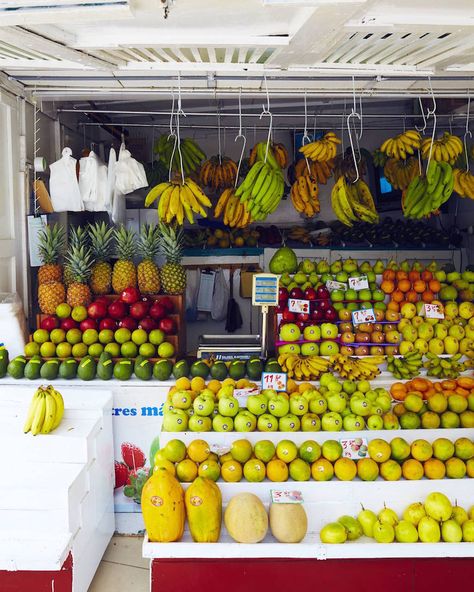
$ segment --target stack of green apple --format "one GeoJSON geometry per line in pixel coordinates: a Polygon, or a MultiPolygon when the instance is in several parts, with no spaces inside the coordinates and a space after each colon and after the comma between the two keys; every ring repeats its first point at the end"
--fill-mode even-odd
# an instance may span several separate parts
{"type": "Polygon", "coordinates": [[[325,356],[329,356],[339,352],[339,346],[336,340],[339,333],[339,327],[334,323],[310,324],[305,327],[302,332],[299,326],[295,323],[286,323],[280,326],[279,340],[287,343],[278,346],[278,354],[291,353],[306,356],[320,355],[325,356]],[[306,343],[299,344],[303,339],[306,343]]]}
{"type": "Polygon", "coordinates": [[[351,516],[342,516],[338,521],[325,525],[320,532],[320,541],[329,544],[341,544],[347,541],[355,541],[363,535],[372,538],[379,543],[391,543],[395,542],[404,543],[435,543],[444,542],[449,543],[474,542],[474,505],[467,511],[456,503],[453,505],[446,495],[440,492],[432,492],[426,498],[424,503],[418,502],[412,503],[404,510],[401,519],[394,510],[385,506],[378,514],[362,506],[362,510],[356,518],[351,516]]]}
{"type": "Polygon", "coordinates": [[[429,353],[437,355],[447,354],[452,355],[459,353],[465,355],[474,354],[474,302],[463,302],[459,304],[451,301],[444,305],[444,319],[427,318],[421,315],[423,311],[423,303],[404,303],[401,309],[402,318],[398,324],[398,330],[401,334],[402,339],[399,346],[399,354],[404,355],[416,349],[423,354],[429,353]]]}
{"type": "Polygon", "coordinates": [[[439,296],[442,301],[452,301],[459,300],[462,302],[472,302],[474,299],[474,271],[469,271],[467,270],[462,272],[452,271],[447,272],[443,270],[439,270],[434,273],[435,277],[441,284],[441,289],[439,293],[439,296]]]}

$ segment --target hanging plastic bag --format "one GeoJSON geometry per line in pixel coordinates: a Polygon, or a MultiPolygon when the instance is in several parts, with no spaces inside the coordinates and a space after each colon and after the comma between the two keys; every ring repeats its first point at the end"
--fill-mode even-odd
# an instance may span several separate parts
{"type": "Polygon", "coordinates": [[[211,318],[215,321],[221,321],[226,318],[227,310],[227,306],[229,298],[229,287],[225,277],[225,272],[220,268],[216,275],[214,287],[214,292],[212,300],[211,318]]]}
{"type": "Polygon", "coordinates": [[[105,211],[105,207],[107,188],[107,167],[92,150],[88,156],[80,159],[79,186],[85,209],[89,211],[105,211]]]}
{"type": "Polygon", "coordinates": [[[134,159],[126,148],[123,142],[120,149],[119,157],[116,166],[116,180],[115,187],[118,192],[125,195],[144,187],[148,187],[148,183],[143,165],[134,159]]]}
{"type": "Polygon", "coordinates": [[[50,165],[50,173],[49,188],[52,204],[55,212],[70,211],[81,211],[84,209],[76,173],[76,160],[72,156],[72,150],[66,146],[62,152],[62,158],[50,165]]]}
{"type": "Polygon", "coordinates": [[[199,279],[200,275],[199,270],[195,269],[187,269],[186,272],[186,321],[190,322],[198,320],[197,319],[198,314],[197,309],[197,298],[199,286],[199,279]]]}

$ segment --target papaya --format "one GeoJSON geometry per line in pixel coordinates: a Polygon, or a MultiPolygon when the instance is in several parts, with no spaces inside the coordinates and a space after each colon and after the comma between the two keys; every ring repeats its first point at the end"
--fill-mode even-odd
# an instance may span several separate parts
{"type": "Polygon", "coordinates": [[[273,503],[270,507],[269,517],[270,521],[270,528],[273,535],[279,542],[286,543],[299,543],[306,536],[308,522],[306,513],[302,504],[295,504],[273,503]]]}
{"type": "Polygon", "coordinates": [[[214,543],[219,540],[221,527],[222,513],[222,498],[220,490],[214,481],[203,477],[197,477],[185,492],[185,504],[189,527],[194,542],[214,543]]]}
{"type": "Polygon", "coordinates": [[[224,519],[225,525],[229,534],[236,542],[245,543],[257,543],[261,541],[265,538],[268,528],[268,516],[264,506],[260,499],[256,495],[249,493],[240,493],[231,498],[224,515],[224,519]]]}
{"type": "Polygon", "coordinates": [[[143,486],[141,498],[141,506],[143,517],[149,540],[153,542],[175,542],[181,539],[184,531],[185,515],[184,492],[178,480],[165,468],[159,467],[143,486]]]}

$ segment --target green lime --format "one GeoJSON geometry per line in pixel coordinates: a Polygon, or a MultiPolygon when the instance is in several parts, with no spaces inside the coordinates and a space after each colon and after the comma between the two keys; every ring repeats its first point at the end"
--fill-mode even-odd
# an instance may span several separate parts
{"type": "Polygon", "coordinates": [[[49,332],[44,329],[37,329],[33,334],[33,341],[39,344],[43,344],[49,340],[49,332]]]}
{"type": "Polygon", "coordinates": [[[87,346],[97,343],[99,339],[99,335],[96,329],[88,329],[83,333],[82,338],[82,340],[87,346]]]}
{"type": "Polygon", "coordinates": [[[95,343],[95,344],[90,345],[88,349],[88,354],[93,357],[99,357],[103,351],[104,350],[104,346],[103,345],[99,343],[95,343]]]}
{"type": "Polygon", "coordinates": [[[87,311],[86,307],[82,306],[77,306],[72,309],[71,313],[71,317],[77,322],[81,322],[87,318],[87,311]]]}
{"type": "Polygon", "coordinates": [[[99,339],[100,343],[104,344],[112,343],[114,339],[114,333],[112,330],[104,329],[99,332],[99,339]]]}
{"type": "Polygon", "coordinates": [[[40,348],[40,355],[43,357],[51,357],[55,356],[56,352],[56,347],[54,343],[48,341],[48,342],[43,342],[40,348]]]}
{"type": "Polygon", "coordinates": [[[66,303],[62,303],[56,307],[56,314],[59,318],[63,319],[68,318],[70,317],[72,309],[70,305],[66,303]]]}
{"type": "Polygon", "coordinates": [[[173,357],[175,353],[175,350],[174,345],[168,342],[162,342],[158,347],[157,354],[158,352],[158,357],[163,358],[169,358],[173,357]]]}
{"type": "Polygon", "coordinates": [[[80,343],[82,340],[82,333],[78,328],[74,328],[69,330],[68,330],[66,334],[66,341],[72,345],[80,343]]]}
{"type": "Polygon", "coordinates": [[[75,358],[82,358],[87,355],[88,351],[88,348],[86,344],[82,343],[77,343],[72,346],[72,356],[75,358]]]}
{"type": "Polygon", "coordinates": [[[37,343],[33,341],[34,342],[30,342],[25,345],[24,350],[25,356],[30,357],[31,357],[40,353],[40,345],[37,343]]]}
{"type": "Polygon", "coordinates": [[[112,342],[114,343],[109,343],[105,346],[104,350],[105,352],[110,353],[111,356],[115,358],[120,356],[120,346],[118,343],[112,342]]]}
{"type": "Polygon", "coordinates": [[[138,350],[137,345],[131,341],[127,341],[121,345],[120,351],[122,356],[125,357],[129,358],[133,358],[137,356],[138,350]]]}
{"type": "Polygon", "coordinates": [[[123,344],[131,340],[131,334],[130,330],[124,327],[123,327],[116,330],[114,336],[116,342],[120,344],[123,344]]]}
{"type": "Polygon", "coordinates": [[[148,336],[145,330],[141,329],[137,329],[135,330],[134,330],[131,336],[131,340],[137,345],[139,346],[147,342],[148,338],[148,336]]]}
{"type": "Polygon", "coordinates": [[[139,348],[139,353],[140,355],[145,357],[146,358],[154,358],[156,352],[155,347],[153,344],[149,343],[143,343],[139,348]]]}

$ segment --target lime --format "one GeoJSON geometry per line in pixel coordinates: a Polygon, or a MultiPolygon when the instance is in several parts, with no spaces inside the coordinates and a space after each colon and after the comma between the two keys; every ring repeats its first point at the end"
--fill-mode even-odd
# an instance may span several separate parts
{"type": "Polygon", "coordinates": [[[87,355],[88,351],[88,348],[86,344],[82,343],[77,343],[72,346],[72,356],[75,358],[82,358],[87,355]]]}
{"type": "Polygon", "coordinates": [[[159,345],[164,341],[165,337],[165,333],[159,329],[153,329],[149,334],[148,338],[151,344],[155,345],[159,345]]]}
{"type": "Polygon", "coordinates": [[[87,318],[87,310],[85,306],[76,306],[72,309],[71,313],[71,317],[77,322],[81,322],[87,318]]]}
{"type": "Polygon", "coordinates": [[[142,329],[138,329],[134,330],[131,336],[131,340],[137,345],[139,346],[147,342],[148,337],[146,331],[142,329]]]}
{"type": "Polygon", "coordinates": [[[82,340],[82,333],[78,328],[74,328],[69,330],[68,330],[66,334],[66,341],[72,345],[80,343],[82,340]]]}
{"type": "Polygon", "coordinates": [[[54,343],[48,341],[43,343],[42,344],[40,348],[40,355],[43,357],[51,357],[55,356],[56,352],[56,347],[54,343]]]}
{"type": "Polygon", "coordinates": [[[113,357],[119,357],[120,355],[120,346],[118,343],[112,342],[114,343],[109,343],[105,346],[104,351],[109,353],[113,357]]]}
{"type": "Polygon", "coordinates": [[[199,465],[198,472],[199,477],[204,477],[216,481],[219,479],[220,473],[220,466],[218,462],[214,460],[207,460],[199,465]]]}
{"type": "Polygon", "coordinates": [[[175,350],[174,345],[168,342],[162,342],[158,347],[157,353],[159,358],[168,358],[173,357],[175,353],[175,350]]]}
{"type": "Polygon", "coordinates": [[[369,458],[364,458],[357,461],[357,474],[359,478],[363,481],[374,481],[378,477],[379,473],[379,467],[377,463],[373,459],[369,458]]]}
{"type": "Polygon", "coordinates": [[[181,461],[176,465],[176,474],[179,481],[184,482],[192,482],[198,475],[198,465],[189,458],[181,461]]]}
{"type": "Polygon", "coordinates": [[[98,342],[99,339],[99,335],[96,329],[88,329],[83,333],[82,338],[83,342],[87,345],[91,345],[98,342]]]}
{"type": "Polygon", "coordinates": [[[321,455],[321,448],[319,444],[313,440],[307,440],[300,445],[299,450],[299,454],[300,458],[307,462],[312,463],[318,459],[321,455]]]}
{"type": "Polygon", "coordinates": [[[272,441],[266,440],[261,440],[256,443],[254,447],[254,453],[256,457],[266,463],[272,459],[275,454],[275,447],[272,441]]]}
{"type": "Polygon", "coordinates": [[[50,339],[54,344],[58,344],[64,342],[66,338],[66,332],[62,329],[56,328],[58,329],[53,329],[50,334],[50,339]]]}
{"type": "Polygon", "coordinates": [[[41,344],[47,342],[49,339],[49,332],[44,329],[37,329],[33,334],[33,339],[35,343],[41,344]]]}
{"type": "Polygon", "coordinates": [[[248,440],[244,439],[240,439],[233,442],[231,446],[230,452],[233,459],[241,463],[245,463],[249,460],[252,455],[253,450],[251,444],[248,440]]]}
{"type": "Polygon", "coordinates": [[[186,445],[181,440],[177,439],[172,439],[166,444],[164,448],[160,451],[166,459],[172,462],[180,462],[185,459],[186,455],[186,445]]]}
{"type": "Polygon", "coordinates": [[[122,356],[125,357],[132,358],[137,356],[138,350],[137,345],[131,341],[127,341],[121,345],[120,351],[122,356]]]}
{"type": "Polygon", "coordinates": [[[72,347],[69,343],[65,342],[64,342],[57,344],[56,351],[56,355],[60,358],[67,358],[71,356],[72,352],[72,347]]]}
{"type": "Polygon", "coordinates": [[[296,481],[308,481],[311,476],[311,469],[309,464],[300,458],[296,458],[290,462],[289,467],[289,473],[291,478],[296,481]]]}
{"type": "Polygon", "coordinates": [[[116,342],[120,344],[126,343],[126,342],[130,341],[131,337],[131,333],[129,329],[123,327],[116,330],[114,336],[116,342]]]}
{"type": "Polygon", "coordinates": [[[95,344],[90,345],[88,349],[88,354],[93,357],[99,357],[103,351],[104,350],[104,346],[103,345],[99,343],[95,343],[95,344]]]}
{"type": "Polygon", "coordinates": [[[247,481],[252,482],[260,482],[264,480],[266,475],[266,470],[265,465],[262,460],[256,459],[249,459],[245,464],[243,468],[244,476],[247,481]]]}
{"type": "Polygon", "coordinates": [[[37,355],[40,353],[40,347],[39,343],[32,341],[34,342],[30,342],[25,345],[24,350],[25,356],[30,357],[37,355]]]}
{"type": "Polygon", "coordinates": [[[56,307],[56,313],[57,317],[62,319],[69,318],[71,314],[72,309],[70,305],[66,303],[62,303],[56,307]]]}
{"type": "Polygon", "coordinates": [[[147,358],[154,358],[156,353],[154,344],[148,343],[143,343],[139,348],[139,354],[147,358]]]}
{"type": "Polygon", "coordinates": [[[329,461],[334,462],[342,456],[342,446],[339,441],[333,440],[328,440],[323,443],[322,448],[322,456],[329,461]]]}
{"type": "Polygon", "coordinates": [[[104,344],[112,343],[114,339],[114,333],[112,330],[104,329],[99,332],[99,339],[100,343],[104,344]]]}

